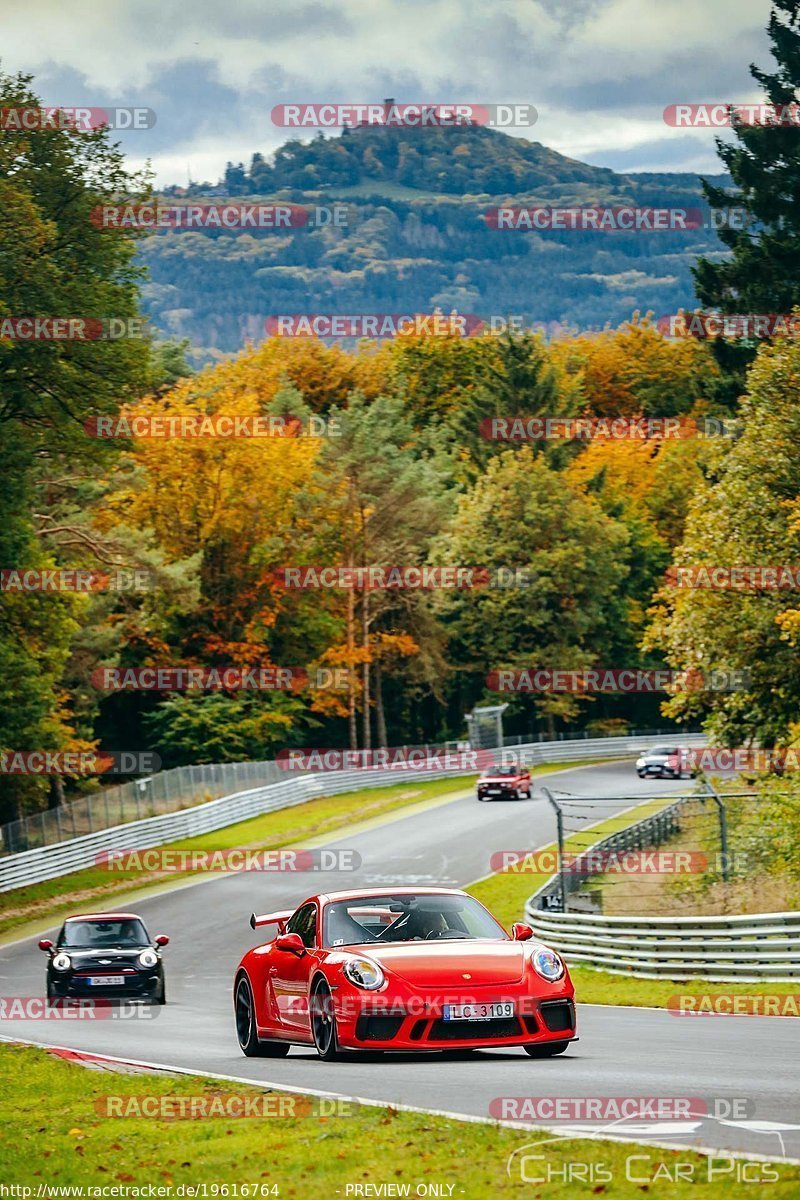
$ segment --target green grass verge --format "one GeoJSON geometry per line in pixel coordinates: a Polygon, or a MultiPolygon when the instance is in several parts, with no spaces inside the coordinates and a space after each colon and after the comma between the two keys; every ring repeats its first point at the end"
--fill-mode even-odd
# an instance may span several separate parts
{"type": "MultiPolygon", "coordinates": [[[[701,979],[678,983],[668,979],[640,979],[578,965],[569,967],[576,989],[576,996],[579,1002],[628,1006],[668,1007],[677,994],[694,995],[700,993],[783,996],[796,994],[798,989],[790,983],[776,984],[767,982],[747,984],[712,983],[701,979]]],[[[497,873],[467,888],[508,927],[514,922],[523,920],[525,901],[552,876],[550,872],[509,871],[497,873]]],[[[633,815],[629,812],[606,819],[589,829],[566,839],[565,849],[577,852],[633,822],[633,815]]],[[[671,803],[670,796],[637,806],[635,819],[638,820],[671,803]]],[[[554,851],[558,848],[553,844],[545,849],[554,851]]]]}
{"type": "MultiPolygon", "coordinates": [[[[110,1097],[114,1112],[141,1105],[141,1097],[164,1097],[174,1105],[195,1096],[222,1106],[229,1095],[264,1096],[264,1090],[198,1077],[96,1073],[28,1046],[4,1045],[0,1047],[1,1092],[11,1099],[3,1122],[4,1184],[41,1191],[42,1200],[59,1195],[50,1190],[69,1186],[107,1188],[163,1187],[165,1197],[187,1195],[186,1187],[207,1185],[206,1197],[278,1196],[302,1199],[355,1195],[355,1185],[394,1185],[394,1194],[425,1195],[417,1189],[435,1184],[443,1190],[431,1194],[485,1200],[489,1196],[543,1196],[555,1200],[577,1196],[636,1197],[656,1189],[663,1200],[697,1197],[712,1200],[748,1195],[753,1186],[731,1186],[733,1164],[694,1153],[578,1139],[552,1141],[552,1133],[517,1130],[383,1108],[353,1107],[351,1115],[184,1119],[137,1116],[105,1116],[110,1097]],[[518,1153],[510,1176],[505,1168],[510,1155],[523,1149],[546,1157],[527,1163],[528,1174],[552,1176],[544,1190],[520,1179],[518,1153]],[[680,1162],[694,1178],[669,1183],[680,1162]],[[582,1183],[563,1178],[576,1170],[592,1180],[582,1183]],[[718,1175],[707,1183],[710,1168],[718,1175]]],[[[758,1169],[772,1181],[769,1196],[782,1200],[798,1196],[800,1168],[787,1163],[763,1164],[758,1169]]]]}
{"type": "MultiPolygon", "coordinates": [[[[384,817],[409,806],[460,792],[474,787],[476,775],[457,779],[438,778],[423,782],[393,784],[385,787],[363,789],[310,801],[304,804],[262,815],[199,837],[178,840],[161,849],[221,850],[244,847],[268,850],[288,846],[298,846],[306,840],[336,832],[355,823],[384,817]]],[[[49,921],[55,921],[77,908],[87,910],[109,900],[119,905],[125,896],[146,887],[169,887],[185,881],[193,872],[183,872],[179,875],[137,870],[112,870],[99,865],[37,884],[0,893],[0,941],[9,936],[23,936],[49,921]]],[[[531,775],[548,774],[586,763],[544,764],[533,769],[531,775]]]]}
{"type": "MultiPolygon", "coordinates": [[[[762,982],[748,983],[711,982],[700,978],[679,982],[667,979],[638,979],[578,965],[570,966],[570,974],[575,985],[577,998],[580,1002],[589,1003],[662,1008],[673,1007],[676,996],[720,995],[759,996],[797,996],[800,990],[796,984],[762,982]]],[[[795,1012],[791,1011],[780,1015],[795,1016],[795,1012]]]]}

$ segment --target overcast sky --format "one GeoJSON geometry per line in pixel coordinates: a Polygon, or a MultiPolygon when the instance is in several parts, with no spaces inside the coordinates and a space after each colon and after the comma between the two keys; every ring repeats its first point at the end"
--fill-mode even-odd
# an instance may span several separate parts
{"type": "Polygon", "coordinates": [[[45,104],[144,105],[157,111],[155,128],[119,138],[134,167],[151,160],[159,186],[193,179],[217,181],[228,160],[248,162],[254,150],[267,154],[287,139],[287,132],[273,126],[269,114],[275,104],[293,102],[366,102],[390,96],[405,102],[528,102],[539,110],[538,124],[524,135],[583,161],[620,170],[719,171],[712,130],[670,130],[661,118],[665,106],[678,102],[757,100],[748,64],[772,65],[765,31],[770,0],[470,0],[188,0],[36,0],[2,0],[2,69],[32,71],[45,104]]]}

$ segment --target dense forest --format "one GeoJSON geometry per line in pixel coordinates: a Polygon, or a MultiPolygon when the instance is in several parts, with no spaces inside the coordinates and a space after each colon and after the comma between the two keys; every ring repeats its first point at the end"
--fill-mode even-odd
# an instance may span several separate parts
{"type": "Polygon", "coordinates": [[[282,198],[308,205],[347,204],[347,225],[271,232],[163,231],[145,240],[140,253],[150,278],[143,288],[143,305],[160,331],[191,343],[190,360],[199,365],[263,340],[266,317],[283,313],[389,313],[455,311],[483,317],[515,315],[550,334],[617,326],[636,310],[662,316],[695,303],[691,267],[697,256],[722,252],[697,176],[657,174],[621,175],[574,161],[538,144],[479,127],[418,130],[364,127],[307,142],[289,141],[268,161],[256,152],[249,167],[229,165],[223,184],[167,189],[167,195],[212,199],[222,195],[244,199],[282,198]],[[517,205],[614,205],[702,207],[709,227],[690,230],[597,234],[591,231],[518,232],[492,229],[485,216],[489,207],[511,202],[517,205]]]}
{"type": "MultiPolygon", "coordinates": [[[[0,338],[0,600],[0,752],[138,748],[157,752],[165,765],[267,758],[291,747],[399,745],[461,738],[472,706],[498,702],[497,671],[668,668],[683,675],[661,693],[596,695],[578,690],[507,693],[506,732],[529,734],[702,723],[719,745],[791,746],[800,741],[800,610],[792,589],[676,587],[676,567],[796,564],[800,550],[800,345],[790,332],[761,342],[666,336],[651,317],[692,303],[692,287],[708,309],[786,313],[799,305],[796,196],[800,165],[796,130],[745,127],[721,154],[731,184],[679,176],[615,176],[484,129],[414,133],[372,129],[285,147],[270,161],[231,169],[219,189],[198,185],[191,195],[279,195],[304,204],[346,200],[356,215],[350,226],[278,233],[141,232],[100,228],[91,218],[98,205],[151,197],[147,176],[132,175],[106,130],[49,129],[0,141],[0,315],[131,320],[149,310],[154,336],[85,341],[0,338]],[[501,234],[482,219],[489,202],[699,204],[712,214],[743,206],[749,224],[714,232],[501,234]],[[523,314],[560,330],[404,336],[340,345],[313,338],[259,337],[266,315],[283,312],[429,311],[523,314]],[[682,436],[493,439],[492,420],[511,416],[676,420],[682,436]],[[468,568],[485,587],[287,587],[289,573],[339,571],[468,568]],[[28,589],[10,582],[22,571],[90,573],[97,586],[28,589]],[[746,686],[722,691],[696,684],[714,670],[739,672],[746,686]],[[230,671],[290,679],[288,686],[234,686],[230,671]],[[186,670],[224,675],[213,687],[173,683],[186,670]],[[174,671],[154,687],[136,681],[141,669],[174,671]],[[143,581],[139,587],[109,585],[118,572],[143,581]],[[268,427],[269,436],[245,436],[246,426],[268,427]]],[[[60,801],[66,793],[96,785],[79,776],[0,773],[0,821],[60,801]]],[[[775,48],[783,74],[760,77],[774,100],[784,93],[800,36],[784,32],[775,48]]],[[[37,106],[28,76],[0,77],[0,105],[37,106]]]]}

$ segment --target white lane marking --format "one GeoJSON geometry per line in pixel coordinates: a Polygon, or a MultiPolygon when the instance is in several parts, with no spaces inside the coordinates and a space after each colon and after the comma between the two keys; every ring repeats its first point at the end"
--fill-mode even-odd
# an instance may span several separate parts
{"type": "Polygon", "coordinates": [[[722,1124],[751,1131],[768,1133],[773,1132],[793,1131],[800,1130],[800,1124],[781,1123],[777,1122],[756,1120],[727,1120],[719,1119],[719,1123],[722,1124]]]}
{"type": "MultiPolygon", "coordinates": [[[[687,1135],[694,1133],[702,1127],[703,1120],[692,1121],[633,1122],[624,1126],[626,1133],[642,1135],[647,1137],[651,1134],[669,1136],[673,1134],[683,1133],[687,1135]]],[[[583,1136],[592,1137],[608,1129],[608,1125],[601,1123],[574,1123],[570,1122],[560,1126],[566,1134],[572,1137],[583,1136]]]]}
{"type": "MultiPolygon", "coordinates": [[[[393,1101],[385,1101],[348,1095],[338,1092],[252,1079],[235,1075],[188,1068],[114,1056],[95,1054],[97,1059],[163,1072],[221,1080],[259,1088],[319,1097],[347,1100],[360,1105],[441,1117],[465,1123],[482,1124],[515,1129],[528,1132],[534,1129],[563,1134],[563,1127],[517,1122],[405,1104],[393,1101]]],[[[724,1154],[730,1157],[753,1161],[784,1162],[800,1166],[800,1159],[781,1158],[722,1148],[673,1143],[645,1142],[615,1134],[603,1134],[603,1139],[638,1145],[643,1145],[668,1150],[678,1149],[713,1156],[724,1154]]],[[[70,1050],[74,1048],[42,1043],[28,1039],[0,1035],[0,1042],[26,1044],[42,1049],[70,1050]]],[[[601,1135],[593,1134],[593,1139],[600,1140],[601,1135]]]]}

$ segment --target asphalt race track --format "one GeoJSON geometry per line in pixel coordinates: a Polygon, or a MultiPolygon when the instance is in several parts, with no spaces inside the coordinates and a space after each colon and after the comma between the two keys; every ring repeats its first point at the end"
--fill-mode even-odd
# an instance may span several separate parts
{"type": "MultiPolygon", "coordinates": [[[[682,1122],[580,1127],[664,1145],[694,1145],[800,1160],[800,1108],[797,1084],[800,1055],[800,1021],[790,1018],[708,1016],[680,1018],[661,1010],[579,1005],[579,1042],[554,1060],[530,1060],[521,1049],[479,1053],[465,1059],[438,1054],[402,1055],[359,1054],[333,1064],[321,1063],[311,1049],[293,1048],[286,1060],[246,1059],[239,1050],[232,1020],[231,983],[240,954],[264,938],[248,926],[249,912],[293,907],[307,895],[328,888],[406,883],[464,885],[490,873],[489,855],[495,850],[546,845],[555,838],[554,815],[538,791],[542,783],[575,794],[606,795],[688,791],[688,782],[639,781],[629,761],[570,770],[538,780],[532,801],[479,803],[470,791],[326,844],[355,849],[363,860],[360,872],[343,874],[231,874],[207,878],[136,903],[152,933],[169,933],[172,942],[165,952],[169,1004],[148,1011],[153,1019],[57,1021],[1,1020],[0,1034],[149,1062],[230,1075],[255,1081],[488,1118],[491,1099],[504,1096],[641,1097],[662,1096],[749,1101],[746,1120],[703,1117],[682,1122]]],[[[0,948],[0,996],[43,996],[45,960],[32,938],[0,948]]],[[[592,818],[599,820],[632,802],[592,804],[592,818]]]]}

